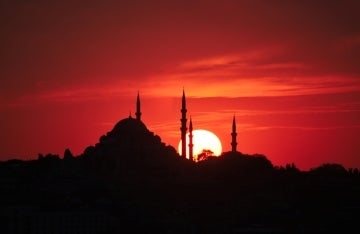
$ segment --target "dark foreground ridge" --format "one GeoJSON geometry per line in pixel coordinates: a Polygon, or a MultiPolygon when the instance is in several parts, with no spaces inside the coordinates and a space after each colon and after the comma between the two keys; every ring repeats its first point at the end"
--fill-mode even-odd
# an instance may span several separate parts
{"type": "Polygon", "coordinates": [[[178,155],[175,149],[162,143],[160,138],[149,131],[141,121],[129,117],[118,122],[112,130],[101,137],[96,145],[87,147],[82,155],[73,156],[70,150],[65,150],[63,158],[56,155],[39,155],[39,159],[30,161],[12,160],[0,163],[1,194],[0,219],[0,233],[169,233],[282,233],[325,232],[332,231],[344,233],[357,228],[360,209],[360,177],[358,169],[345,169],[342,165],[326,163],[309,171],[299,171],[294,164],[283,167],[273,167],[272,163],[263,155],[246,155],[239,152],[228,152],[217,158],[211,157],[198,163],[191,162],[178,155]]]}

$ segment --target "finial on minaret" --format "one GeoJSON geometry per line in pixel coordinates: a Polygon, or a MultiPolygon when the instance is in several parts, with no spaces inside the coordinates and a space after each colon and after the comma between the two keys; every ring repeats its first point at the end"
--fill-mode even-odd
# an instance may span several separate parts
{"type": "Polygon", "coordinates": [[[136,114],[135,112],[136,118],[137,120],[141,121],[141,114],[140,107],[140,103],[139,90],[137,95],[136,110],[136,114]]]}
{"type": "Polygon", "coordinates": [[[188,144],[189,148],[189,160],[193,161],[193,136],[192,131],[193,133],[192,119],[190,115],[189,131],[189,146],[188,144]]]}
{"type": "Polygon", "coordinates": [[[236,129],[235,114],[234,114],[232,126],[232,134],[231,132],[232,140],[231,144],[232,148],[232,152],[237,152],[237,144],[236,140],[237,134],[236,129]]]}
{"type": "Polygon", "coordinates": [[[186,105],[185,92],[183,87],[182,104],[182,110],[181,108],[182,118],[180,119],[181,123],[181,128],[180,126],[181,134],[181,139],[182,143],[181,150],[181,156],[185,158],[186,158],[186,134],[187,130],[186,123],[187,122],[186,115],[186,111],[187,113],[186,105]]]}

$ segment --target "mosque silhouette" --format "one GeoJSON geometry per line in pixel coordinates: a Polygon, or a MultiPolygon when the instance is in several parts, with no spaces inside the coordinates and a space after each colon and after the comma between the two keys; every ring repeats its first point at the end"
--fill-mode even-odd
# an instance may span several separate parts
{"type": "Polygon", "coordinates": [[[191,117],[188,125],[185,93],[183,89],[181,110],[180,129],[183,152],[189,147],[190,158],[183,154],[179,155],[175,148],[162,142],[160,137],[151,132],[142,121],[140,94],[137,95],[135,116],[122,119],[94,145],[86,148],[83,153],[74,157],[67,148],[62,159],[57,155],[39,155],[38,160],[23,161],[15,160],[0,162],[0,201],[0,233],[55,233],[201,233],[321,233],[333,231],[340,233],[352,233],[358,226],[360,187],[360,174],[358,169],[348,170],[337,164],[326,164],[305,173],[297,169],[294,164],[276,168],[263,154],[247,155],[237,151],[235,115],[232,122],[231,143],[232,151],[222,153],[220,157],[210,157],[198,163],[193,162],[192,148],[196,142],[192,142],[192,127],[191,117]]]}
{"type": "MultiPolygon", "coordinates": [[[[112,131],[107,134],[108,137],[122,136],[122,133],[130,134],[129,137],[139,135],[140,132],[145,133],[150,136],[153,134],[147,128],[141,119],[142,114],[141,109],[141,104],[139,91],[137,95],[135,118],[133,118],[130,113],[128,118],[123,119],[118,122],[112,130],[112,131]]],[[[180,120],[181,124],[180,128],[181,138],[181,154],[180,156],[186,159],[187,158],[186,151],[186,147],[188,147],[188,151],[189,153],[188,158],[190,161],[194,161],[193,149],[194,145],[193,140],[193,126],[191,116],[189,122],[189,127],[187,127],[187,112],[185,91],[183,90],[182,96],[181,113],[181,118],[180,120]],[[187,138],[187,130],[189,130],[188,139],[187,138]]],[[[231,144],[232,149],[231,152],[237,152],[237,137],[235,116],[234,114],[232,125],[232,130],[231,135],[232,139],[231,144]]],[[[103,142],[107,141],[107,137],[102,137],[99,141],[103,142]]]]}

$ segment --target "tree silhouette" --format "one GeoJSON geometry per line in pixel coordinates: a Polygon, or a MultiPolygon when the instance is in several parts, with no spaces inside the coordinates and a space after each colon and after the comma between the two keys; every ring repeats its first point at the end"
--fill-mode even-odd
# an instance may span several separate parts
{"type": "Polygon", "coordinates": [[[209,157],[214,156],[214,152],[209,149],[203,149],[201,153],[197,155],[197,162],[203,161],[208,159],[209,157]]]}
{"type": "Polygon", "coordinates": [[[69,151],[71,150],[67,148],[66,150],[65,148],[63,159],[66,160],[70,160],[74,158],[74,157],[71,151],[69,151]]]}

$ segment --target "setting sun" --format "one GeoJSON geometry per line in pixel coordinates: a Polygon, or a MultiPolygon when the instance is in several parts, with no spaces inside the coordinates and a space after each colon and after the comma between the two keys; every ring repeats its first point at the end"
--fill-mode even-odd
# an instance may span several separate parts
{"type": "MultiPolygon", "coordinates": [[[[193,130],[193,153],[195,160],[197,160],[197,156],[205,150],[210,150],[214,154],[212,155],[217,156],[221,155],[222,151],[222,145],[220,139],[213,133],[207,130],[199,129],[197,130],[193,130]]],[[[189,158],[189,150],[188,145],[189,133],[186,134],[187,144],[187,148],[186,157],[189,158]]],[[[181,156],[182,151],[181,146],[182,142],[181,139],[178,145],[178,151],[181,156]]]]}

